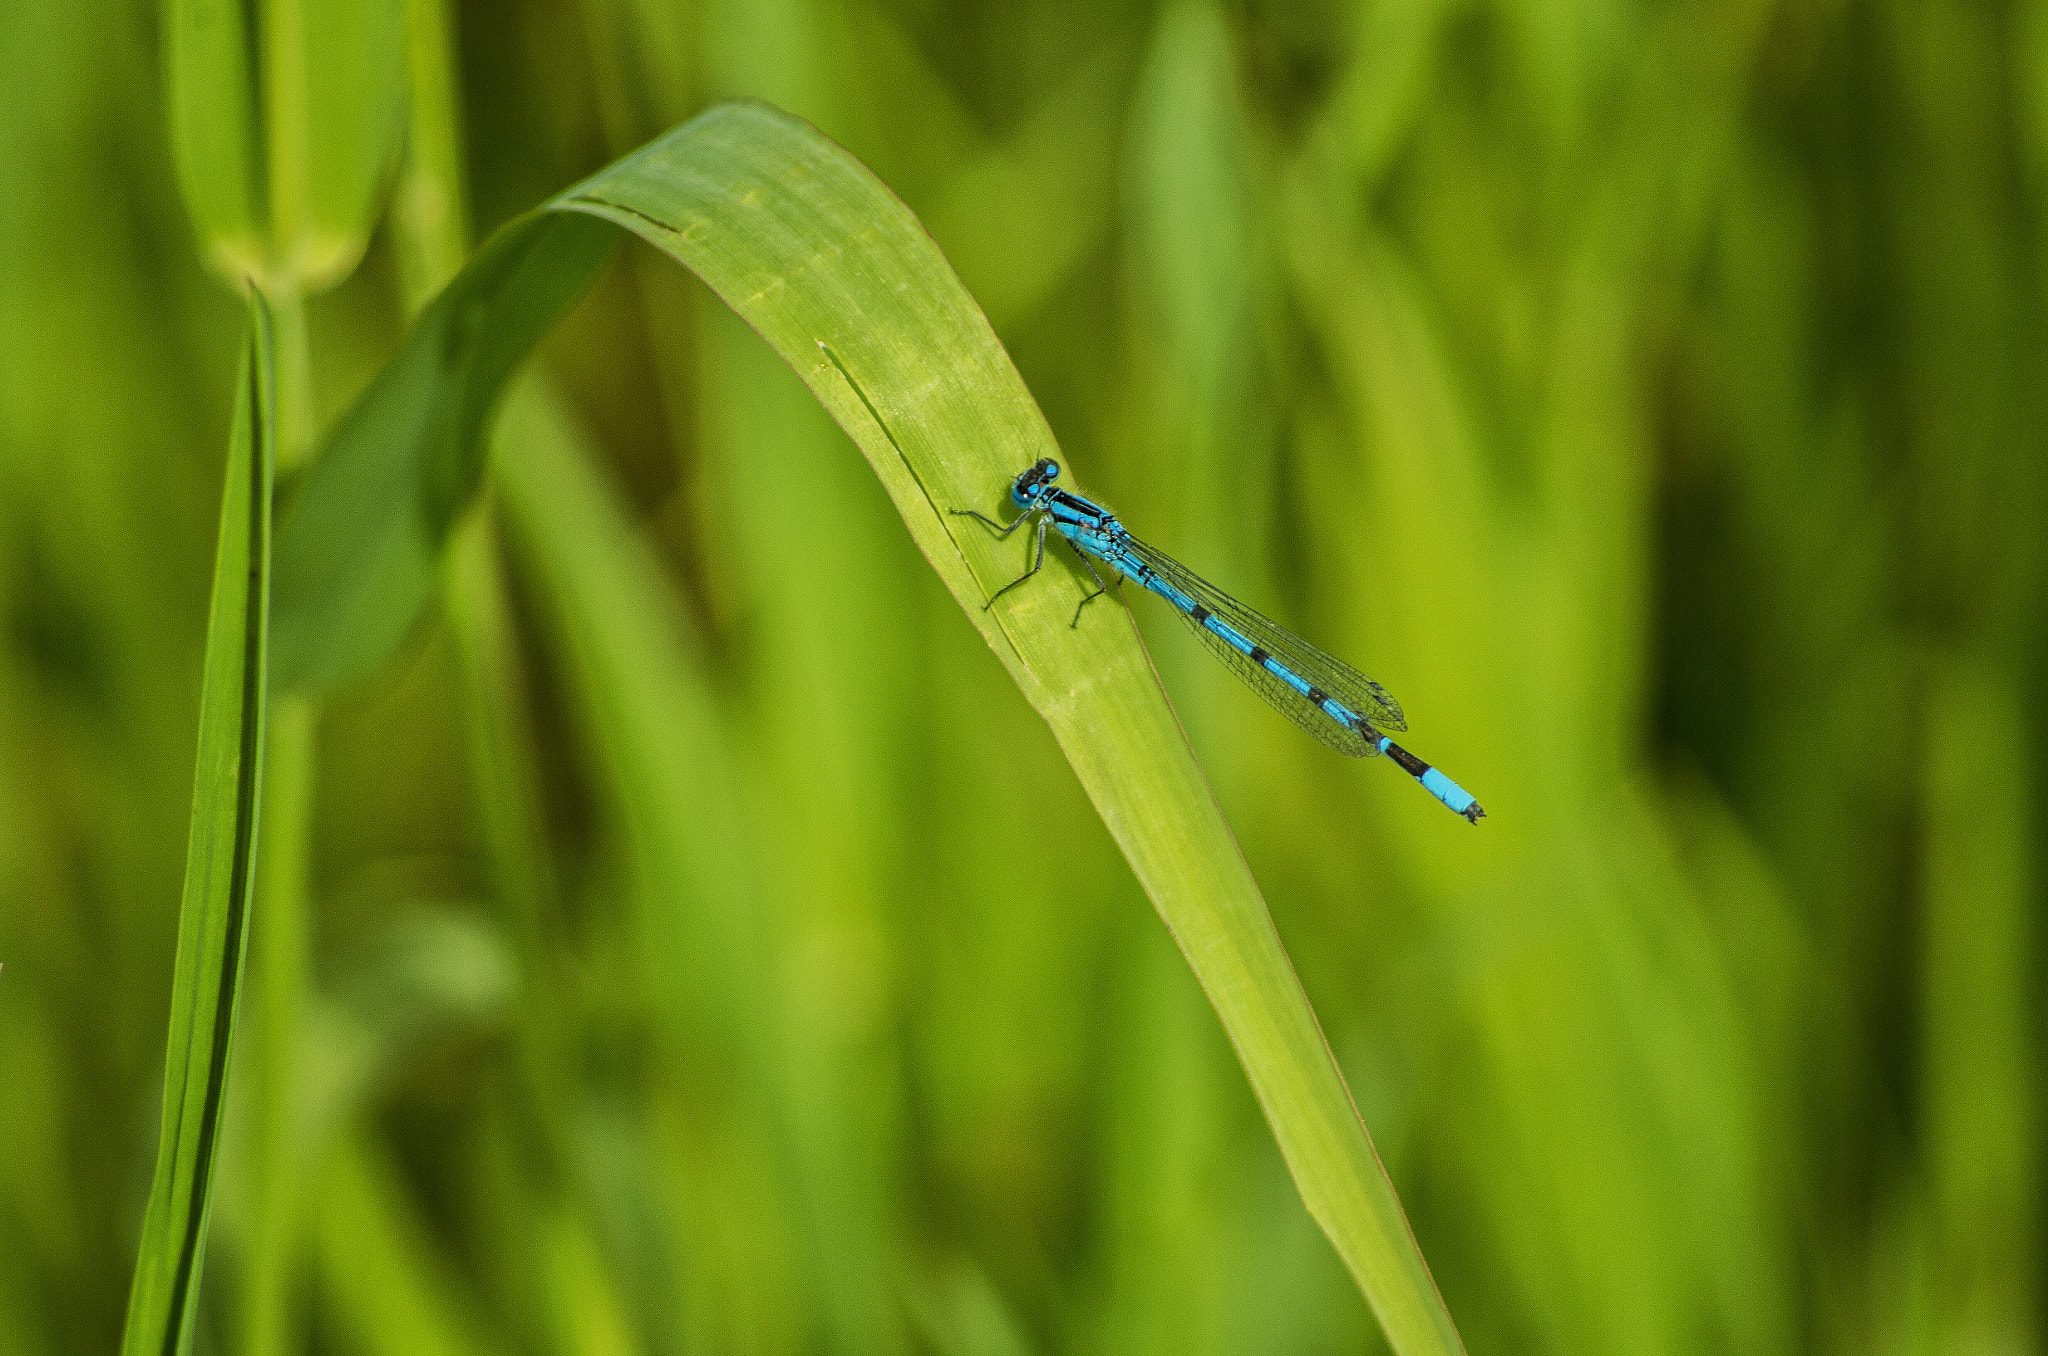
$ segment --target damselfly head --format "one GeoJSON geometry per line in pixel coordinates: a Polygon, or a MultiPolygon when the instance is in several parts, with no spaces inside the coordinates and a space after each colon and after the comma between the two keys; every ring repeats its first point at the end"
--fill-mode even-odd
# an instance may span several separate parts
{"type": "Polygon", "coordinates": [[[1013,484],[1012,492],[1013,500],[1020,505],[1027,505],[1035,500],[1040,490],[1058,477],[1060,469],[1056,461],[1049,458],[1042,458],[1018,476],[1013,484]]]}

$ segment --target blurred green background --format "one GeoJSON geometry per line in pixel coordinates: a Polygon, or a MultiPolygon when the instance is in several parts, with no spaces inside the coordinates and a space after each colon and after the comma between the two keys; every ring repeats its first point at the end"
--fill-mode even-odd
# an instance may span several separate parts
{"type": "MultiPolygon", "coordinates": [[[[1306,0],[1302,3],[843,0],[469,0],[451,10],[471,219],[480,233],[721,97],[758,95],[813,120],[903,195],[988,310],[1083,481],[1147,537],[1382,680],[1407,704],[1415,747],[1480,795],[1492,818],[1472,831],[1383,765],[1339,760],[1262,707],[1146,599],[1132,603],[1473,1353],[2031,1352],[2043,1341],[2041,885],[2048,286],[2048,2],[1306,0]]],[[[286,1032],[289,1078],[237,1074],[204,1294],[202,1349],[238,1353],[1313,1353],[1381,1350],[1368,1310],[1300,1203],[1214,1015],[1039,724],[922,562],[859,456],[762,344],[678,267],[633,243],[544,350],[547,455],[511,460],[459,558],[507,585],[496,685],[527,713],[538,775],[500,779],[476,752],[475,676],[438,611],[385,671],[319,712],[305,934],[267,947],[260,903],[240,1052],[286,1032]],[[493,843],[504,805],[526,794],[544,833],[493,843]],[[678,711],[671,743],[646,745],[631,710],[678,711]]],[[[16,0],[0,10],[0,1108],[0,1353],[109,1351],[117,1343],[154,1151],[206,601],[242,307],[205,269],[172,165],[156,6],[16,0]]],[[[306,313],[313,412],[329,423],[394,351],[418,292],[389,218],[306,313]]]]}

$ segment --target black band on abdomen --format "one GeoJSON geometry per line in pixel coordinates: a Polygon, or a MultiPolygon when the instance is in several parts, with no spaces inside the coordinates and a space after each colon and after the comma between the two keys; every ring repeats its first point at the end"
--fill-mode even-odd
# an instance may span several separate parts
{"type": "Polygon", "coordinates": [[[1397,744],[1389,742],[1385,750],[1387,755],[1406,771],[1416,778],[1420,778],[1429,771],[1431,766],[1397,744]]]}

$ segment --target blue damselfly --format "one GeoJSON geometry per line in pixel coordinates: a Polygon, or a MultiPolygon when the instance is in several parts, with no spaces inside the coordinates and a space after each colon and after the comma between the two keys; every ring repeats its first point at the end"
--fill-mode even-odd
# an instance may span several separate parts
{"type": "Polygon", "coordinates": [[[1136,538],[1103,506],[1054,484],[1061,470],[1052,459],[1041,459],[1014,480],[1009,496],[1022,513],[1007,525],[973,510],[953,509],[954,514],[973,517],[1004,539],[1026,523],[1036,522],[1035,554],[1027,571],[990,597],[988,605],[1035,575],[1043,565],[1048,528],[1057,530],[1073,547],[1097,586],[1076,608],[1073,624],[1077,626],[1084,608],[1107,591],[1095,562],[1163,597],[1190,624],[1199,639],[1272,706],[1328,746],[1349,756],[1386,755],[1446,806],[1475,824],[1485,814],[1475,799],[1444,774],[1395,743],[1384,732],[1407,730],[1401,707],[1383,687],[1190,572],[1163,553],[1136,538]]]}

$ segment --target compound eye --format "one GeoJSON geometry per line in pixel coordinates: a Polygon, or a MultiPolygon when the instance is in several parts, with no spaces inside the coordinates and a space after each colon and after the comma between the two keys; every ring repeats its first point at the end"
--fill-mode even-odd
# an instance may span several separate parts
{"type": "Polygon", "coordinates": [[[1045,481],[1050,481],[1056,479],[1060,473],[1059,463],[1051,459],[1043,459],[1040,463],[1045,481]]]}

